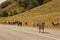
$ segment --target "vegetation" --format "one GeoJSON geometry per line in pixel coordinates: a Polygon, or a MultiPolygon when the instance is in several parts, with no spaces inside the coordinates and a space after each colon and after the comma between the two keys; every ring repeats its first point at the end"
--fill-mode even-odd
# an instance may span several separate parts
{"type": "Polygon", "coordinates": [[[5,0],[7,1],[11,1],[9,2],[13,3],[18,0],[5,0]]]}
{"type": "Polygon", "coordinates": [[[3,11],[0,13],[0,17],[8,17],[8,15],[7,11],[3,10],[5,11],[3,11]]]}
{"type": "Polygon", "coordinates": [[[44,1],[42,4],[39,4],[40,2],[36,1],[36,0],[30,0],[30,1],[27,1],[25,0],[25,2],[24,2],[24,0],[22,1],[20,0],[20,2],[19,3],[22,2],[21,4],[18,4],[18,2],[15,2],[11,5],[3,10],[9,10],[8,12],[12,13],[12,16],[11,16],[1,19],[2,21],[1,22],[3,22],[3,21],[10,21],[10,22],[17,21],[17,20],[23,22],[23,26],[26,21],[28,23],[28,25],[30,25],[31,26],[33,21],[36,24],[39,22],[43,21],[46,22],[46,26],[48,26],[48,27],[52,27],[52,25],[51,22],[54,22],[57,21],[57,22],[60,22],[60,0],[53,0],[51,1],[49,0],[51,2],[46,3],[48,0],[44,1]],[[25,2],[27,2],[28,4],[25,5],[25,2]],[[45,2],[46,4],[44,4],[45,2]],[[2,20],[5,19],[5,20],[2,20]],[[40,5],[38,6],[38,5],[40,5]],[[35,8],[35,7],[37,7],[35,8]],[[12,10],[10,11],[10,10],[12,10]],[[11,11],[13,11],[11,12],[11,11]],[[43,4],[43,5],[42,5],[43,4]],[[17,15],[16,15],[17,14],[17,15]]]}
{"type": "Polygon", "coordinates": [[[5,1],[0,4],[0,8],[2,9],[10,5],[12,3],[9,1],[5,1]]]}
{"type": "Polygon", "coordinates": [[[17,0],[18,4],[25,9],[31,9],[39,5],[42,5],[44,1],[45,0],[17,0]]]}
{"type": "MultiPolygon", "coordinates": [[[[6,0],[8,1],[3,1],[5,2],[1,3],[0,7],[1,6],[2,11],[6,10],[8,12],[9,16],[12,16],[17,14],[22,13],[26,11],[36,7],[45,3],[43,2],[46,0],[6,0]],[[16,13],[13,12],[16,11],[16,13]],[[11,4],[11,5],[10,6],[10,4],[11,4]]],[[[49,1],[50,1],[51,0],[49,0],[49,1]]]]}

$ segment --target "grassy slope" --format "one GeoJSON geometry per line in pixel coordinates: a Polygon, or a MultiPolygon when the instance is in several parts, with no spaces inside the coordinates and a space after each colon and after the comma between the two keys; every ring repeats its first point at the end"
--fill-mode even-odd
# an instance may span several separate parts
{"type": "Polygon", "coordinates": [[[24,15],[22,17],[22,14],[15,15],[15,16],[8,17],[4,20],[7,21],[7,20],[10,21],[14,21],[18,20],[23,22],[23,24],[26,20],[30,26],[31,24],[32,26],[32,22],[36,23],[41,21],[45,21],[46,23],[46,24],[50,25],[51,23],[49,22],[56,21],[60,22],[59,19],[60,21],[60,11],[59,13],[60,9],[60,0],[54,0],[50,2],[41,6],[35,8],[27,11],[23,13],[24,15]]]}
{"type": "Polygon", "coordinates": [[[44,14],[55,12],[59,12],[60,10],[60,0],[54,0],[50,2],[41,6],[35,8],[26,12],[25,13],[24,15],[28,16],[26,15],[30,16],[34,16],[44,14]]]}

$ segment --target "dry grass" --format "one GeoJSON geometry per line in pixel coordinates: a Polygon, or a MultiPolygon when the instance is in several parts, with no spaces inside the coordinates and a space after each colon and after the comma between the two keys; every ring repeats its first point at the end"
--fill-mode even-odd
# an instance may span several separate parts
{"type": "Polygon", "coordinates": [[[3,18],[1,22],[4,21],[11,21],[12,22],[18,20],[23,22],[23,26],[25,22],[28,22],[28,25],[32,25],[32,22],[36,23],[35,24],[39,22],[44,21],[46,22],[46,26],[50,26],[51,27],[52,26],[51,22],[54,21],[60,22],[60,0],[53,0],[41,6],[39,6],[33,9],[27,11],[21,14],[20,14],[13,16],[5,18],[3,18]],[[3,20],[4,19],[6,20],[3,20]]]}

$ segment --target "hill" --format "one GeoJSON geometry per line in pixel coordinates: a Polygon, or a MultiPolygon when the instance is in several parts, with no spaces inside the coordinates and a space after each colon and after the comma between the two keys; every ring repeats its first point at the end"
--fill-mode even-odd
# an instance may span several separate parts
{"type": "MultiPolygon", "coordinates": [[[[40,5],[40,6],[52,0],[29,0],[29,1],[28,0],[24,0],[23,1],[21,0],[19,1],[19,0],[8,0],[3,2],[3,3],[1,3],[1,8],[2,10],[0,10],[1,11],[3,12],[4,10],[7,11],[9,15],[8,16],[10,16],[10,15],[12,16],[16,14],[18,14],[21,13],[36,7],[40,5]],[[11,4],[9,4],[10,2],[11,4]],[[9,5],[8,4],[9,4],[9,5]]],[[[1,13],[1,12],[0,13],[1,13]]]]}
{"type": "MultiPolygon", "coordinates": [[[[32,22],[36,23],[35,24],[39,22],[44,21],[46,22],[46,26],[47,24],[51,26],[51,22],[54,21],[60,22],[59,19],[60,21],[60,0],[53,0],[45,4],[32,9],[25,12],[24,13],[13,16],[5,18],[4,22],[5,21],[9,21],[12,22],[18,20],[18,21],[22,21],[24,26],[25,21],[26,22],[28,22],[28,25],[32,25],[32,22]]],[[[3,20],[3,19],[2,18],[2,20],[3,20]]]]}
{"type": "Polygon", "coordinates": [[[43,5],[30,10],[25,12],[24,15],[29,16],[33,16],[45,14],[55,12],[59,12],[60,10],[60,0],[53,0],[48,3],[43,5]]]}

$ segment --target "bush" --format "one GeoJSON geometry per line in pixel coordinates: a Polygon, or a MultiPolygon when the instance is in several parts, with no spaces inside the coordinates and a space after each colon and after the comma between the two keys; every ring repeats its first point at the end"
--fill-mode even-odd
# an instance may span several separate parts
{"type": "Polygon", "coordinates": [[[9,16],[12,16],[17,14],[19,13],[15,10],[11,10],[13,11],[9,12],[9,16]]]}
{"type": "Polygon", "coordinates": [[[8,17],[8,15],[7,11],[3,11],[0,13],[0,17],[8,17]]]}

